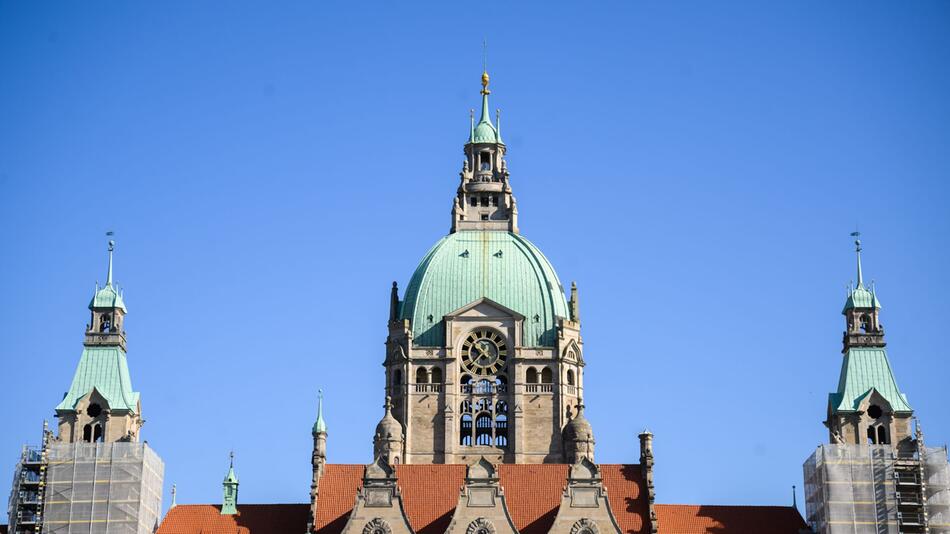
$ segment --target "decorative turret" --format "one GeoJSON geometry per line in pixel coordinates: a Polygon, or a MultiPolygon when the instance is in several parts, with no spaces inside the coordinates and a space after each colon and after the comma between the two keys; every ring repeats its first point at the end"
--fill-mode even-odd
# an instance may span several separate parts
{"type": "Polygon", "coordinates": [[[860,233],[854,232],[857,262],[857,285],[849,288],[847,300],[842,313],[846,318],[846,330],[843,336],[843,353],[852,347],[885,347],[883,327],[880,323],[879,314],[881,306],[874,289],[873,282],[869,290],[864,284],[861,260],[861,242],[858,238],[860,233]]]}
{"type": "MultiPolygon", "coordinates": [[[[491,122],[489,100],[489,76],[486,70],[482,75],[482,100],[481,115],[477,125],[474,120],[474,111],[470,112],[470,130],[468,142],[464,146],[465,159],[460,177],[461,181],[453,208],[452,232],[469,229],[488,230],[504,230],[517,233],[517,207],[508,181],[509,175],[505,159],[506,147],[501,138],[499,128],[491,122]]],[[[496,110],[496,123],[500,121],[500,110],[496,110]]]]}
{"type": "Polygon", "coordinates": [[[97,281],[95,292],[88,307],[91,312],[90,322],[87,326],[84,344],[88,346],[105,346],[118,345],[126,350],[126,342],[124,328],[124,317],[127,312],[121,292],[113,281],[113,255],[115,247],[115,240],[109,240],[108,245],[109,258],[106,285],[100,288],[97,281]]]}
{"type": "Polygon", "coordinates": [[[234,454],[232,450],[230,454],[230,465],[229,470],[223,482],[223,500],[220,515],[233,515],[237,514],[237,505],[239,481],[234,472],[234,454]]]}
{"type": "Polygon", "coordinates": [[[392,406],[391,397],[387,395],[384,407],[385,413],[383,417],[377,425],[374,437],[374,457],[381,458],[389,465],[395,465],[399,464],[403,456],[403,446],[404,440],[403,427],[393,416],[391,412],[392,406]]]}

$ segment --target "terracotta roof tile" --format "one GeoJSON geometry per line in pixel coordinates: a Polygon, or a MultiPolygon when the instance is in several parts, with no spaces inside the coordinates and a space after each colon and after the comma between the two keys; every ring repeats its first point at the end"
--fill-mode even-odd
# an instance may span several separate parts
{"type": "Polygon", "coordinates": [[[791,507],[769,506],[722,506],[700,505],[656,505],[660,534],[798,534],[800,530],[806,528],[806,524],[797,510],[791,507]]]}
{"type": "Polygon", "coordinates": [[[460,490],[464,483],[466,465],[397,465],[396,470],[397,479],[403,498],[403,504],[412,529],[418,534],[441,534],[446,531],[459,498],[460,490]]]}
{"type": "Polygon", "coordinates": [[[648,500],[641,473],[641,468],[639,464],[600,464],[600,468],[611,509],[623,533],[649,533],[648,519],[648,500]]]}
{"type": "Polygon", "coordinates": [[[498,466],[498,473],[501,485],[504,490],[510,516],[521,534],[543,534],[549,530],[554,521],[563,491],[566,485],[568,466],[564,464],[503,464],[498,466]]]}
{"type": "Polygon", "coordinates": [[[335,534],[341,531],[346,523],[355,502],[355,497],[358,489],[361,485],[364,469],[364,465],[327,464],[320,481],[315,526],[319,534],[335,534]]]}
{"type": "Polygon", "coordinates": [[[157,534],[281,534],[305,532],[308,521],[309,511],[309,504],[238,504],[238,515],[220,515],[220,505],[179,505],[169,510],[158,529],[157,534]]]}

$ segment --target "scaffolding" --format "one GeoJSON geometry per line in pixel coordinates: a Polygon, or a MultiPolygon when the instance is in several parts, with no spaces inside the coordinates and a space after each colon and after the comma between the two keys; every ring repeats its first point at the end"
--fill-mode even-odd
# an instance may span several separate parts
{"type": "Polygon", "coordinates": [[[41,533],[47,534],[149,534],[155,531],[160,517],[162,485],[164,466],[157,454],[145,443],[116,442],[112,443],[52,443],[47,447],[46,494],[41,533]]]}
{"type": "Polygon", "coordinates": [[[24,446],[14,472],[12,488],[8,504],[9,532],[15,534],[38,533],[42,527],[44,493],[47,465],[46,452],[51,436],[44,421],[43,440],[43,445],[38,447],[32,446],[24,446]]]}
{"type": "Polygon", "coordinates": [[[812,529],[819,534],[905,534],[913,533],[950,534],[950,468],[948,464],[946,448],[919,448],[917,452],[904,453],[889,445],[832,445],[821,445],[804,465],[806,512],[807,519],[812,529]]]}

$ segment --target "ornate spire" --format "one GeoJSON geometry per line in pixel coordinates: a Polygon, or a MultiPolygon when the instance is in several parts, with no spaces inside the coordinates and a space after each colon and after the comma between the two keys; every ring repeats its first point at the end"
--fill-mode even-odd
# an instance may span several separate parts
{"type": "Polygon", "coordinates": [[[313,426],[312,433],[315,435],[319,433],[327,433],[327,426],[324,419],[323,414],[323,395],[322,390],[318,390],[318,412],[316,420],[313,426]]]}
{"type": "Polygon", "coordinates": [[[176,484],[172,484],[171,495],[171,503],[170,508],[174,508],[177,504],[177,488],[176,484]]]}
{"type": "Polygon", "coordinates": [[[861,250],[862,252],[860,237],[860,232],[856,231],[850,235],[855,238],[854,242],[856,247],[857,271],[857,287],[862,289],[863,285],[863,277],[861,261],[861,250]]]}
{"type": "MultiPolygon", "coordinates": [[[[110,239],[108,243],[109,259],[107,277],[106,285],[110,287],[113,283],[113,254],[115,245],[115,241],[110,239]]],[[[106,232],[109,236],[113,235],[113,232],[106,232]]]]}
{"type": "Polygon", "coordinates": [[[230,452],[230,465],[228,473],[223,482],[223,501],[221,511],[221,515],[234,515],[238,513],[236,508],[237,502],[239,481],[234,472],[234,451],[230,452]]]}

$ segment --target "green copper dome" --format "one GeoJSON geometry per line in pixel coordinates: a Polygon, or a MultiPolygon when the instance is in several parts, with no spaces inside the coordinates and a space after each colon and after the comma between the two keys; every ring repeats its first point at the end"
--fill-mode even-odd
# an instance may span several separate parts
{"type": "Polygon", "coordinates": [[[417,346],[440,346],[444,344],[444,316],[481,298],[487,298],[525,316],[521,344],[525,346],[555,346],[557,318],[568,317],[568,308],[563,288],[552,266],[539,249],[521,235],[503,231],[483,231],[469,230],[453,233],[443,238],[432,247],[422,260],[412,276],[401,306],[400,318],[411,320],[414,341],[417,346]]]}
{"type": "Polygon", "coordinates": [[[495,143],[499,142],[496,129],[488,120],[484,119],[475,126],[473,137],[473,143],[495,143]]]}
{"type": "Polygon", "coordinates": [[[89,309],[98,308],[118,308],[128,313],[120,292],[110,283],[103,287],[97,289],[89,305],[89,309]]]}

